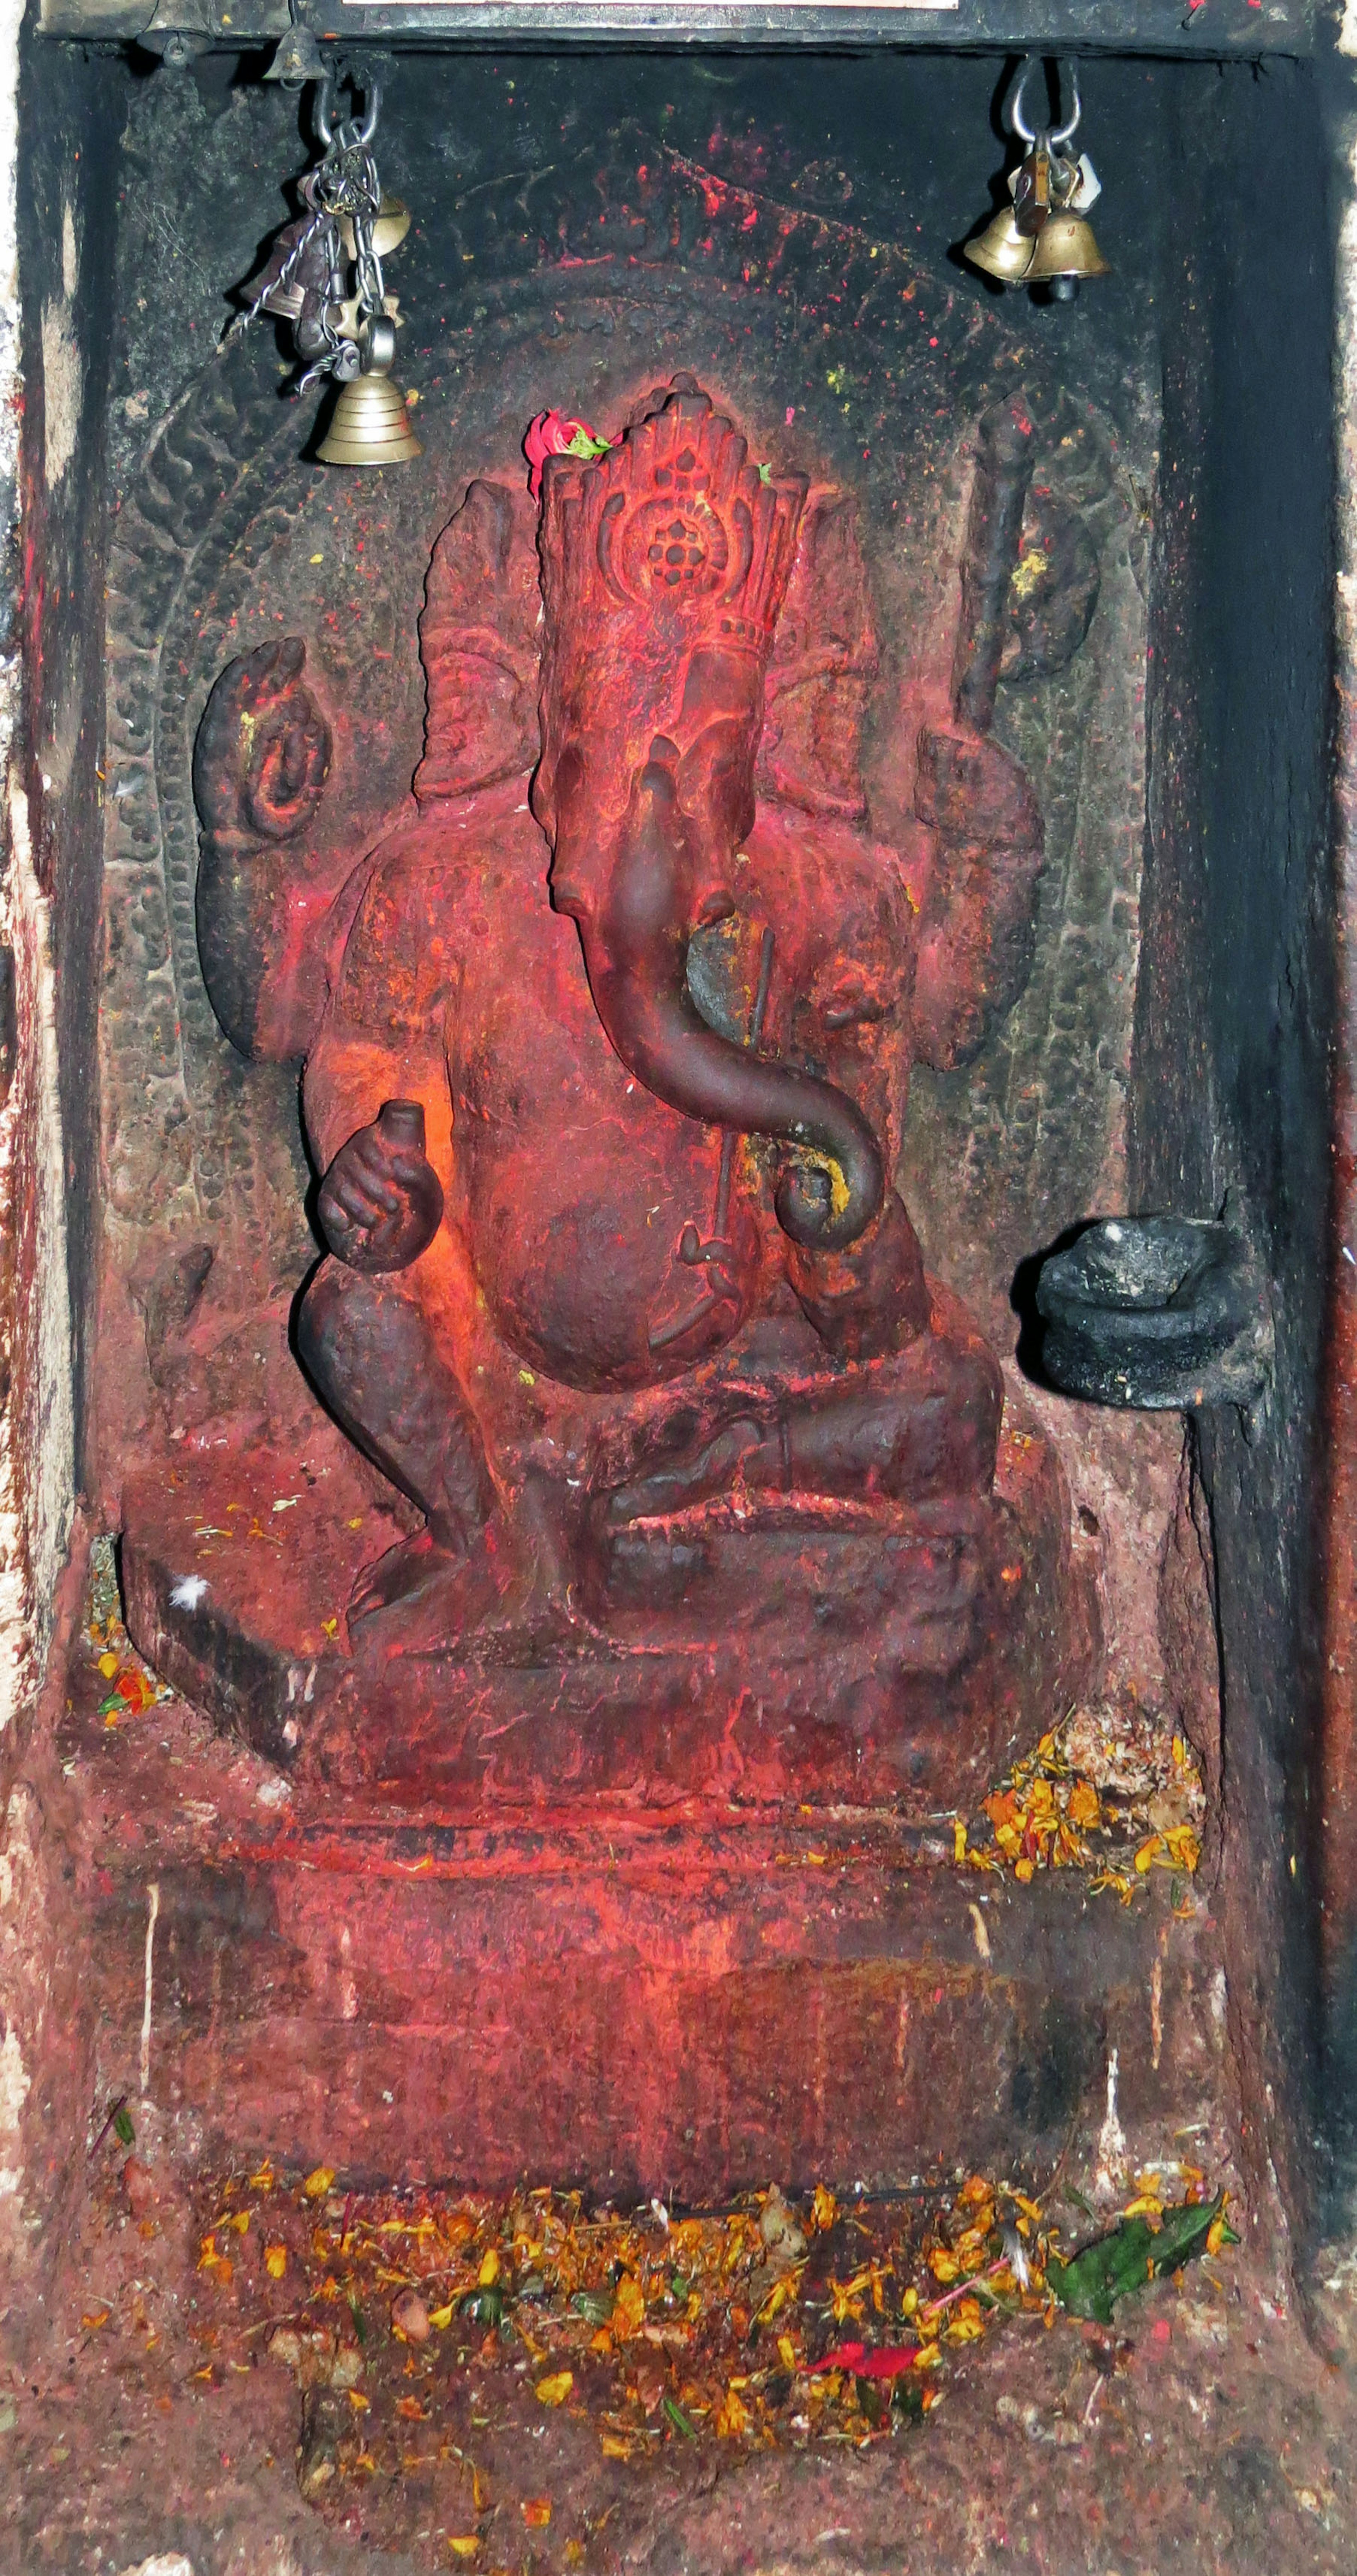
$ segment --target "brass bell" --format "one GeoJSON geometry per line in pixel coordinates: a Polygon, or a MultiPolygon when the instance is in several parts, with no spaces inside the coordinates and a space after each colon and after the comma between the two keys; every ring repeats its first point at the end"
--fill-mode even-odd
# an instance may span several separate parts
{"type": "MultiPolygon", "coordinates": [[[[372,251],[380,261],[400,246],[409,231],[412,220],[408,208],[397,196],[384,191],[372,227],[372,251]]],[[[339,218],[339,232],[346,255],[352,260],[357,255],[355,234],[351,218],[342,214],[339,218]]]]}
{"type": "Polygon", "coordinates": [[[276,47],[272,60],[263,76],[267,80],[276,81],[287,87],[300,87],[326,78],[326,65],[315,36],[309,28],[295,21],[276,47]]]}
{"type": "Polygon", "coordinates": [[[1005,284],[1024,282],[1031,267],[1036,244],[1035,239],[1019,231],[1011,204],[994,216],[979,235],[963,245],[963,255],[974,266],[1005,284]]]}
{"type": "Polygon", "coordinates": [[[411,428],[406,402],[388,374],[394,354],[394,327],[388,318],[379,315],[364,324],[359,340],[363,351],[362,371],[341,386],[327,434],[315,453],[323,464],[356,467],[393,465],[411,461],[423,452],[411,428]]]}
{"type": "Polygon", "coordinates": [[[1030,287],[1046,285],[1058,300],[1070,300],[1077,292],[1081,281],[1110,274],[1110,268],[1099,251],[1089,222],[1080,214],[1052,210],[1036,238],[1032,259],[1022,282],[1030,287]]]}

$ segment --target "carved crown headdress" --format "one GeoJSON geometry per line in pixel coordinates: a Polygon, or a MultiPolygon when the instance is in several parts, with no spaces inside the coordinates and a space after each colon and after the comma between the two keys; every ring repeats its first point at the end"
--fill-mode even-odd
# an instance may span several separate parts
{"type": "Polygon", "coordinates": [[[609,670],[631,672],[652,702],[670,677],[679,691],[694,653],[713,648],[766,667],[791,572],[808,481],[800,474],[767,481],[750,459],[746,439],[688,374],[677,376],[643,405],[618,444],[588,463],[566,455],[547,459],[539,545],[546,624],[542,714],[546,765],[563,728],[586,717],[599,691],[604,647],[609,670]]]}

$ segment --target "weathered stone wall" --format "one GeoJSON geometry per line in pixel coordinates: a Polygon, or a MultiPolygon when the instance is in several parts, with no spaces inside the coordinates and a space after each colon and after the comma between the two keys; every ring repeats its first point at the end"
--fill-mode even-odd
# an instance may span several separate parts
{"type": "Polygon", "coordinates": [[[112,84],[79,55],[22,43],[19,8],[0,19],[0,237],[9,267],[0,288],[0,482],[5,560],[0,709],[4,871],[0,886],[0,1561],[0,2270],[32,2285],[81,2104],[74,2086],[76,1964],[60,1951],[62,1847],[48,1755],[34,1720],[70,1607],[68,1563],[85,1455],[98,1231],[95,1015],[102,751],[102,589],[107,348],[111,330],[112,84]]]}
{"type": "Polygon", "coordinates": [[[1320,1572],[1314,1539],[1325,1467],[1321,1380],[1329,1238],[1334,936],[1331,824],[1333,429],[1330,329],[1334,294],[1324,80],[1314,67],[1294,66],[1172,129],[1184,180],[1165,334],[1165,430],[1152,586],[1149,787],[1142,959],[1130,1128],[1132,1203],[1212,1216],[1225,1207],[1250,1234],[1271,1287],[1277,1336],[1276,1384],[1251,1414],[1224,1407],[1201,1422],[1197,1449],[1216,1550],[1224,1725],[1222,1903],[1228,1926],[1231,2027],[1251,2099],[1245,2147],[1258,2206],[1303,2207],[1315,2135],[1339,2106],[1315,2094],[1314,1863],[1324,1830],[1317,1740],[1320,1572]],[[1256,196],[1283,167],[1306,178],[1289,192],[1301,258],[1275,256],[1252,226],[1256,196]]]}

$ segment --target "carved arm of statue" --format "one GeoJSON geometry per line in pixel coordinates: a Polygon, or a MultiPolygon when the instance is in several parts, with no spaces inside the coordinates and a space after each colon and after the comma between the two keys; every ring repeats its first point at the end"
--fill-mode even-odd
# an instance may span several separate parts
{"type": "Polygon", "coordinates": [[[1028,978],[1035,944],[1035,890],[1044,860],[1043,820],[1025,771],[992,737],[959,728],[927,728],[920,736],[915,800],[916,814],[934,835],[934,868],[921,927],[915,991],[914,1039],[920,1060],[940,1070],[971,1061],[994,1025],[1011,1008],[1028,978]]]}
{"type": "Polygon", "coordinates": [[[224,1032],[241,1054],[253,1060],[296,1061],[303,1057],[325,1001],[324,966],[299,870],[298,840],[319,806],[332,760],[332,730],[304,678],[305,644],[291,637],[259,647],[227,665],[214,685],[198,732],[193,763],[194,792],[202,829],[196,900],[199,952],[210,1001],[224,1032]]]}
{"type": "Polygon", "coordinates": [[[953,667],[951,724],[925,728],[919,737],[914,811],[933,835],[934,865],[921,925],[915,996],[915,1042],[921,1060],[943,1070],[975,1056],[993,1024],[1011,1008],[1030,971],[1035,937],[1035,892],[1044,857],[1043,821],[1026,773],[990,734],[1007,622],[1009,584],[1016,565],[1031,465],[1032,423],[1020,394],[987,412],[980,424],[975,474],[961,571],[962,607],[953,667]]]}
{"type": "Polygon", "coordinates": [[[405,1269],[429,1246],[443,1218],[443,1190],[427,1156],[424,1107],[412,1100],[384,1100],[375,1119],[355,1132],[340,1149],[327,1169],[318,1200],[319,1221],[332,1250],[352,1268],[377,1275],[405,1269]]]}
{"type": "Polygon", "coordinates": [[[399,1032],[383,1022],[384,982],[368,980],[364,972],[389,925],[379,869],[373,888],[358,911],[347,956],[321,1030],[308,1056],[303,1087],[306,1130],[322,1177],[316,1212],[328,1245],[349,1269],[373,1276],[405,1271],[427,1250],[444,1219],[444,1184],[450,1180],[452,1149],[450,1095],[440,1042],[442,1001],[436,978],[416,968],[407,985],[399,1032]]]}

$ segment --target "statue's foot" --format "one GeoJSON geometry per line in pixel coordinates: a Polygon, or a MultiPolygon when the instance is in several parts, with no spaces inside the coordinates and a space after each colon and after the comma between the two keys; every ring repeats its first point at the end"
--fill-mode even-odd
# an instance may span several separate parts
{"type": "Polygon", "coordinates": [[[437,1545],[427,1529],[397,1545],[357,1576],[348,1607],[348,1623],[351,1635],[366,1621],[387,1612],[417,1605],[444,1582],[450,1567],[462,1561],[437,1545]]]}
{"type": "Polygon", "coordinates": [[[742,1470],[747,1471],[768,1441],[767,1429],[746,1415],[726,1424],[710,1440],[672,1459],[661,1469],[617,1489],[609,1501],[608,1522],[613,1528],[638,1519],[668,1516],[732,1488],[742,1470]]]}
{"type": "Polygon", "coordinates": [[[774,1419],[743,1413],[616,1490],[608,1505],[608,1527],[672,1515],[743,1484],[751,1491],[817,1498],[921,1504],[985,1492],[992,1481],[1003,1391],[995,1363],[984,1349],[928,1334],[882,1368],[845,1371],[817,1396],[799,1394],[774,1419]]]}
{"type": "Polygon", "coordinates": [[[359,1576],[349,1603],[348,1626],[354,1644],[368,1643],[378,1636],[407,1652],[463,1643],[497,1660],[534,1659],[576,1647],[595,1633],[574,1607],[558,1570],[536,1562],[526,1569],[482,1546],[469,1555],[444,1548],[427,1530],[394,1548],[359,1576]]]}

